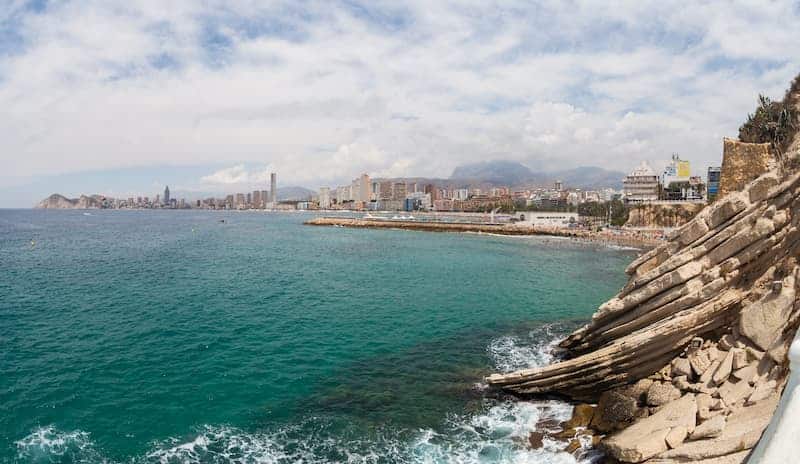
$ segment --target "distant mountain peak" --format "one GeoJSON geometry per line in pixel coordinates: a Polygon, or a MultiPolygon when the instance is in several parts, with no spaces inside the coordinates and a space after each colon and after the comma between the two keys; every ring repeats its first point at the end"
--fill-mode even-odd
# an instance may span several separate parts
{"type": "Polygon", "coordinates": [[[516,161],[504,160],[493,160],[469,164],[456,167],[451,175],[451,179],[468,180],[475,180],[486,182],[513,185],[533,179],[535,175],[529,168],[516,161]]]}
{"type": "Polygon", "coordinates": [[[593,166],[582,166],[564,170],[535,172],[520,162],[508,160],[490,160],[458,166],[454,170],[451,176],[452,180],[466,181],[514,187],[531,186],[549,186],[556,180],[561,180],[565,187],[589,189],[608,188],[620,189],[622,185],[623,172],[610,170],[593,166]]]}

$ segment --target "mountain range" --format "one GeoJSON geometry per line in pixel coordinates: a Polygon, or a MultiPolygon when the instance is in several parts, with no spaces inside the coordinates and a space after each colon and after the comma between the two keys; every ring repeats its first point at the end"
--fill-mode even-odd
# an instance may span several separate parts
{"type": "Polygon", "coordinates": [[[587,166],[561,170],[535,172],[526,166],[518,162],[505,160],[495,160],[463,165],[455,168],[449,181],[458,183],[502,185],[512,187],[547,186],[552,185],[556,180],[560,180],[565,187],[589,189],[608,188],[621,189],[625,173],[591,166],[587,166]]]}

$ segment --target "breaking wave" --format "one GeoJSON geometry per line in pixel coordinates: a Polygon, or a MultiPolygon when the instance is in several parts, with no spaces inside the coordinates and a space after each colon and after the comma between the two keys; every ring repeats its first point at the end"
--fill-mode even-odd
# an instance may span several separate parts
{"type": "Polygon", "coordinates": [[[546,324],[523,335],[508,335],[493,340],[488,347],[488,353],[495,369],[504,373],[522,369],[540,367],[551,363],[554,359],[554,351],[557,346],[559,336],[563,331],[553,324],[546,324]]]}
{"type": "MultiPolygon", "coordinates": [[[[571,416],[572,408],[569,404],[554,400],[529,402],[486,398],[479,413],[449,416],[438,429],[403,430],[381,429],[367,436],[322,417],[310,417],[291,425],[258,431],[251,431],[229,426],[203,426],[188,438],[172,438],[151,444],[146,452],[122,462],[131,463],[187,464],[194,463],[359,463],[369,464],[396,463],[517,463],[572,464],[580,461],[564,451],[566,443],[544,438],[542,449],[531,449],[528,444],[530,431],[554,427],[571,416]]],[[[115,462],[95,446],[89,433],[81,431],[60,431],[52,425],[38,429],[16,443],[18,462],[43,463],[83,463],[115,462]]],[[[542,366],[554,360],[552,352],[557,338],[564,331],[554,325],[545,325],[524,335],[511,335],[498,338],[490,343],[487,350],[495,369],[506,372],[522,368],[542,366]]],[[[587,453],[581,463],[595,462],[600,456],[587,453]]]]}

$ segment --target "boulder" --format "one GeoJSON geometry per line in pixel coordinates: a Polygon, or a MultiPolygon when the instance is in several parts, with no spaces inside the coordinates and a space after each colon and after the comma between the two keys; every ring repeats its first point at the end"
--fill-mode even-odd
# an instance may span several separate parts
{"type": "Polygon", "coordinates": [[[565,452],[572,454],[581,449],[581,444],[580,440],[576,439],[572,439],[565,450],[565,452]]]}
{"type": "Polygon", "coordinates": [[[720,397],[725,403],[729,407],[736,405],[749,395],[752,389],[749,383],[745,381],[739,381],[735,383],[728,381],[718,388],[718,392],[720,397]]]}
{"type": "Polygon", "coordinates": [[[673,385],[680,390],[685,391],[687,391],[690,387],[689,381],[687,376],[683,375],[684,376],[680,376],[673,378],[673,385]]]}
{"type": "Polygon", "coordinates": [[[716,384],[713,379],[714,374],[717,370],[721,364],[721,361],[713,361],[709,368],[708,368],[700,378],[699,383],[703,386],[710,388],[714,387],[716,384]]]}
{"type": "Polygon", "coordinates": [[[653,384],[653,380],[649,379],[641,379],[632,385],[619,389],[620,393],[624,394],[633,398],[640,403],[645,403],[646,395],[649,390],[650,386],[653,384]]]}
{"type": "Polygon", "coordinates": [[[633,424],[624,430],[606,439],[602,444],[610,455],[617,459],[625,462],[636,463],[644,461],[668,449],[666,437],[671,429],[683,425],[689,431],[694,430],[696,421],[697,405],[693,394],[687,394],[681,398],[665,405],[654,414],[633,424]]]}
{"type": "Polygon", "coordinates": [[[558,440],[568,440],[573,438],[577,435],[577,431],[574,429],[568,428],[558,432],[547,434],[552,438],[558,440]]]}
{"type": "Polygon", "coordinates": [[[795,299],[794,280],[792,277],[785,279],[791,282],[784,282],[782,289],[779,293],[771,292],[759,300],[742,309],[739,327],[740,332],[750,340],[759,348],[765,351],[769,349],[781,334],[786,324],[795,299]]]}
{"type": "Polygon", "coordinates": [[[713,345],[709,347],[707,351],[708,357],[712,362],[716,360],[720,360],[721,361],[725,353],[721,353],[719,349],[715,346],[713,345]]]}
{"type": "Polygon", "coordinates": [[[737,370],[746,367],[748,363],[748,357],[746,351],[738,348],[735,348],[731,350],[734,353],[733,358],[732,369],[737,370]]]}
{"type": "Polygon", "coordinates": [[[733,377],[742,381],[750,382],[751,383],[757,375],[757,367],[756,363],[752,363],[744,367],[733,372],[733,377]]]}
{"type": "Polygon", "coordinates": [[[692,369],[698,377],[702,376],[708,369],[711,365],[711,362],[708,357],[706,353],[701,351],[697,353],[689,359],[690,363],[692,369]]]}
{"type": "Polygon", "coordinates": [[[612,390],[602,393],[599,399],[597,409],[595,410],[591,424],[592,428],[602,432],[609,432],[633,422],[639,412],[640,408],[635,399],[612,390]]]}
{"type": "Polygon", "coordinates": [[[535,431],[531,432],[528,438],[529,444],[530,449],[539,449],[543,447],[543,443],[544,433],[535,431]]]}
{"type": "Polygon", "coordinates": [[[672,449],[676,448],[682,444],[686,439],[688,435],[688,429],[684,426],[678,426],[671,428],[665,439],[665,440],[669,448],[672,449]]]}
{"type": "Polygon", "coordinates": [[[712,438],[719,437],[722,433],[726,425],[726,421],[725,417],[721,415],[717,415],[697,426],[691,434],[690,437],[691,440],[697,440],[705,438],[712,438]]]}
{"type": "Polygon", "coordinates": [[[595,409],[595,406],[587,404],[579,404],[574,407],[571,418],[562,425],[564,429],[574,429],[580,427],[588,427],[593,417],[595,409]]]}
{"type": "Polygon", "coordinates": [[[692,375],[692,366],[687,358],[675,358],[672,362],[672,377],[679,377],[683,375],[688,376],[692,375]]]}
{"type": "Polygon", "coordinates": [[[661,406],[669,402],[677,399],[681,397],[681,391],[670,383],[654,382],[650,387],[647,393],[647,404],[650,406],[661,406]]]}
{"type": "Polygon", "coordinates": [[[732,351],[728,351],[725,355],[719,366],[714,373],[712,377],[714,383],[718,385],[722,384],[726,380],[727,380],[731,373],[733,360],[734,355],[732,351]]]}
{"type": "Polygon", "coordinates": [[[764,381],[757,384],[753,392],[751,393],[746,402],[746,405],[751,405],[756,403],[769,397],[776,392],[777,388],[777,382],[773,380],[768,381],[764,381]]]}
{"type": "Polygon", "coordinates": [[[725,351],[729,351],[733,349],[736,345],[735,339],[732,334],[726,334],[720,339],[719,343],[719,347],[725,351]]]}

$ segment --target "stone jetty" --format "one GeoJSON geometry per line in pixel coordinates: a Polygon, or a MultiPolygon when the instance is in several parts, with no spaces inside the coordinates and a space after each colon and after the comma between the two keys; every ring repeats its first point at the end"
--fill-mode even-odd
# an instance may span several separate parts
{"type": "Polygon", "coordinates": [[[621,246],[650,249],[658,245],[663,241],[648,236],[634,233],[627,233],[593,232],[588,230],[553,227],[547,227],[513,224],[468,223],[431,221],[405,220],[391,220],[339,217],[319,217],[306,221],[305,225],[324,226],[335,226],[355,228],[367,228],[398,229],[437,232],[479,233],[516,236],[529,236],[536,235],[561,237],[621,246]]]}

